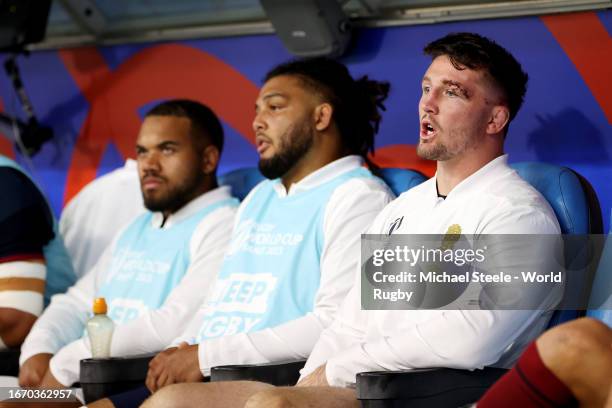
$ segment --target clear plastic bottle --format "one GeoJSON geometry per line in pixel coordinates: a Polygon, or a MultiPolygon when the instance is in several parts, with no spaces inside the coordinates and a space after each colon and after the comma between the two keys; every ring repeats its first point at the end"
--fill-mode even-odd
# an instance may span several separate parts
{"type": "Polygon", "coordinates": [[[113,321],[106,315],[107,311],[107,306],[104,298],[95,298],[93,305],[93,309],[94,317],[93,317],[87,321],[87,330],[91,346],[92,358],[110,358],[110,349],[114,325],[113,321]]]}

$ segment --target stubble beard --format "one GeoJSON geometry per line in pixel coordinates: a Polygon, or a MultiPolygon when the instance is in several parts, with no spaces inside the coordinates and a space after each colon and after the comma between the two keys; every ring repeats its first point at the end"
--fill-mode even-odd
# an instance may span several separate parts
{"type": "Polygon", "coordinates": [[[470,132],[465,129],[457,129],[449,133],[449,139],[456,142],[452,144],[436,141],[435,139],[428,143],[419,142],[416,152],[418,156],[426,160],[443,161],[450,160],[460,155],[474,146],[477,143],[473,137],[469,136],[470,132]]]}
{"type": "Polygon", "coordinates": [[[280,139],[278,152],[272,157],[268,159],[260,159],[258,166],[261,173],[268,179],[275,179],[281,177],[291,170],[292,167],[311,149],[313,142],[313,128],[307,120],[303,120],[289,129],[282,135],[280,139]]]}
{"type": "MultiPolygon", "coordinates": [[[[188,177],[177,184],[173,186],[168,186],[166,191],[160,195],[154,196],[147,196],[142,191],[144,205],[149,211],[156,212],[168,212],[172,213],[177,211],[194,198],[196,192],[203,183],[204,175],[199,169],[194,169],[186,174],[188,177]]],[[[165,179],[166,183],[169,181],[165,179]]]]}

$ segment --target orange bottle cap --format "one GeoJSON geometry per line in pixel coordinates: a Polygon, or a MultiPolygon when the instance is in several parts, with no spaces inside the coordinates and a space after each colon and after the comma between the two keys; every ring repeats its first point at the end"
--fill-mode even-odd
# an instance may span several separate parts
{"type": "Polygon", "coordinates": [[[107,305],[105,301],[105,298],[101,297],[95,299],[93,305],[93,313],[96,314],[106,314],[107,312],[107,305]]]}

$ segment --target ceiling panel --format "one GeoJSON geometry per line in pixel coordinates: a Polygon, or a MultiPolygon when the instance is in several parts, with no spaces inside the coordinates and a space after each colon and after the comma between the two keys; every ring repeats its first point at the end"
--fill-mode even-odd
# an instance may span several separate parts
{"type": "MultiPolygon", "coordinates": [[[[89,44],[110,44],[145,41],[211,37],[274,32],[258,0],[53,0],[45,42],[31,48],[45,48],[89,44]]],[[[491,0],[342,0],[344,10],[356,26],[380,26],[435,23],[445,21],[502,17],[569,11],[612,8],[612,0],[517,0],[513,1],[491,0]]]]}

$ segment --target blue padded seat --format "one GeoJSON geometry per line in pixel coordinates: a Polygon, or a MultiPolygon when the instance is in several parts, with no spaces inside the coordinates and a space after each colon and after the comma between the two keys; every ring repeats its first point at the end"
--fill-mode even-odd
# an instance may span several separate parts
{"type": "Polygon", "coordinates": [[[265,180],[265,178],[256,167],[248,167],[246,168],[240,168],[229,172],[219,176],[218,181],[219,185],[229,185],[232,189],[232,195],[242,201],[251,190],[253,188],[261,181],[265,180]]]}
{"type": "MultiPolygon", "coordinates": [[[[232,195],[242,201],[250,191],[254,187],[266,178],[254,167],[247,167],[234,170],[219,176],[219,185],[228,185],[232,187],[232,195]]],[[[426,180],[425,176],[417,171],[398,168],[383,168],[375,171],[374,173],[385,181],[396,196],[426,180]]]]}
{"type": "Polygon", "coordinates": [[[400,194],[421,183],[427,179],[423,174],[415,170],[404,169],[400,168],[381,168],[374,171],[375,174],[385,181],[395,195],[399,196],[400,194]]]}
{"type": "MultiPolygon", "coordinates": [[[[503,374],[504,370],[486,366],[483,370],[468,371],[444,368],[440,369],[424,369],[395,372],[378,372],[360,373],[357,377],[357,394],[363,408],[370,408],[410,406],[414,408],[429,407],[458,407],[478,400],[488,387],[503,374]]],[[[517,163],[511,165],[519,175],[543,195],[554,211],[564,234],[597,234],[602,232],[601,212],[597,198],[589,182],[570,169],[563,167],[541,163],[517,163]]],[[[565,257],[567,269],[568,260],[577,284],[566,282],[566,287],[587,295],[589,288],[584,284],[583,271],[579,266],[584,264],[582,257],[589,256],[581,251],[569,254],[566,247],[565,257]]],[[[550,321],[552,325],[577,317],[579,312],[570,310],[555,313],[550,321]]],[[[612,259],[612,254],[606,254],[612,259]]]]}
{"type": "Polygon", "coordinates": [[[591,197],[592,187],[585,185],[586,181],[571,169],[545,163],[529,162],[522,162],[509,165],[525,180],[540,192],[549,203],[555,212],[563,234],[578,234],[601,233],[601,211],[596,197],[591,197]]]}
{"type": "MultiPolygon", "coordinates": [[[[543,195],[554,211],[563,234],[597,234],[602,232],[603,227],[599,202],[592,188],[588,181],[569,168],[545,163],[531,162],[514,163],[510,165],[525,180],[543,195]]],[[[581,270],[579,274],[575,272],[577,268],[581,268],[589,254],[574,247],[565,251],[565,257],[566,267],[569,272],[566,288],[574,299],[580,298],[587,299],[590,287],[585,284],[584,275],[587,271],[581,270]]],[[[583,313],[573,310],[556,311],[550,322],[549,327],[580,317],[583,313]]]]}
{"type": "MultiPolygon", "coordinates": [[[[587,312],[587,316],[599,319],[612,328],[612,230],[607,237],[595,276],[590,297],[589,309],[587,312]]],[[[612,211],[611,213],[611,223],[612,221],[612,211]]]]}

